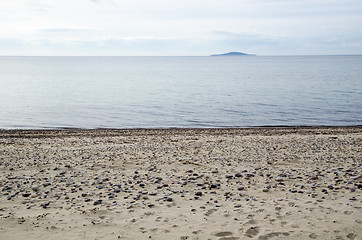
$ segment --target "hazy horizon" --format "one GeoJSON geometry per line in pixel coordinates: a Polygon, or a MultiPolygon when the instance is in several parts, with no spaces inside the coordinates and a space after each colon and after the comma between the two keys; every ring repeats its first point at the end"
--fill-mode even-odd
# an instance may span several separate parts
{"type": "MultiPolygon", "coordinates": [[[[151,55],[0,55],[0,57],[216,57],[211,54],[209,55],[157,55],[159,56],[151,55]]],[[[316,55],[310,54],[306,54],[304,55],[301,54],[297,55],[266,55],[236,56],[215,56],[218,57],[243,58],[246,57],[246,58],[251,57],[309,57],[328,56],[332,57],[335,56],[362,56],[362,54],[314,54],[316,55]]],[[[220,53],[215,53],[218,54],[220,53]]]]}

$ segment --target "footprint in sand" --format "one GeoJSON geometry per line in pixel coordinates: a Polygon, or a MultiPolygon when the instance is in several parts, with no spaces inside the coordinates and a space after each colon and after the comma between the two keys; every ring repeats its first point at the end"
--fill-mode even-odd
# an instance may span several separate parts
{"type": "Polygon", "coordinates": [[[223,237],[233,235],[233,233],[228,231],[223,231],[225,232],[220,232],[215,234],[216,237],[223,237]]]}
{"type": "Polygon", "coordinates": [[[277,237],[280,235],[287,236],[291,235],[290,234],[286,232],[273,232],[271,233],[270,233],[263,235],[258,238],[260,240],[267,240],[272,238],[277,237]]]}
{"type": "Polygon", "coordinates": [[[348,239],[354,240],[357,236],[357,235],[353,233],[349,233],[347,236],[348,239]]]}
{"type": "Polygon", "coordinates": [[[240,238],[236,237],[223,237],[221,238],[217,239],[219,240],[237,240],[240,238]]]}
{"type": "Polygon", "coordinates": [[[228,231],[223,231],[225,232],[220,232],[215,234],[216,237],[222,237],[220,238],[218,239],[220,240],[236,240],[240,238],[236,237],[234,237],[230,236],[234,234],[233,233],[228,231]]]}
{"type": "Polygon", "coordinates": [[[251,238],[252,238],[258,234],[259,232],[259,228],[257,227],[252,227],[248,229],[245,233],[245,235],[251,238]]]}
{"type": "Polygon", "coordinates": [[[314,233],[310,233],[312,234],[309,234],[309,237],[313,239],[315,239],[319,236],[314,233]]]}
{"type": "Polygon", "coordinates": [[[218,210],[215,209],[210,209],[203,215],[208,216],[209,216],[216,211],[218,210]]]}
{"type": "Polygon", "coordinates": [[[256,223],[256,221],[252,219],[248,221],[243,225],[255,225],[256,223]]]}

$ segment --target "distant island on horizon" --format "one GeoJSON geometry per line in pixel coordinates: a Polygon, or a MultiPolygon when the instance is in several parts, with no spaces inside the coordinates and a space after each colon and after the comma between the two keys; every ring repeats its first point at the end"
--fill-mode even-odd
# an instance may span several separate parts
{"type": "Polygon", "coordinates": [[[250,54],[239,52],[229,52],[227,53],[219,54],[215,54],[209,56],[257,56],[254,54],[250,54]]]}

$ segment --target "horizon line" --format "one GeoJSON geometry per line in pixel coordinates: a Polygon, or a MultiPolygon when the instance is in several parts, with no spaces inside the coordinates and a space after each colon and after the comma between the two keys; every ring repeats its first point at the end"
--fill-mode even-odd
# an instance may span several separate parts
{"type": "MultiPolygon", "coordinates": [[[[0,57],[214,57],[216,56],[208,55],[0,55],[0,57]]],[[[358,54],[298,54],[272,55],[263,55],[251,54],[243,56],[217,56],[220,57],[240,58],[255,57],[283,57],[304,56],[362,56],[362,53],[358,54]]]]}

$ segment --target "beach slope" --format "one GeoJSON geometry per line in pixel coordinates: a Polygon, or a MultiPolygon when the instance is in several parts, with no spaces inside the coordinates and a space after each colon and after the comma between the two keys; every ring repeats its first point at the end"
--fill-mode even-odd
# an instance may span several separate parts
{"type": "Polygon", "coordinates": [[[58,130],[40,131],[31,130],[0,131],[0,239],[224,239],[362,239],[362,200],[361,196],[362,180],[362,127],[325,127],[321,128],[277,128],[219,129],[58,130]]]}

